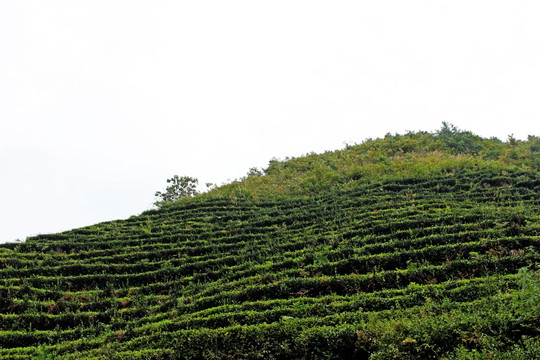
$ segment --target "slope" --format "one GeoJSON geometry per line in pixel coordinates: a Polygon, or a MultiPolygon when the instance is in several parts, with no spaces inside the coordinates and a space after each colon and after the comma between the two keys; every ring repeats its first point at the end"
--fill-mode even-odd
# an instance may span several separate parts
{"type": "Polygon", "coordinates": [[[36,236],[20,244],[5,244],[0,247],[0,357],[12,359],[40,358],[183,359],[344,359],[534,358],[539,352],[540,306],[540,239],[538,137],[524,142],[488,140],[446,126],[438,134],[414,133],[370,141],[335,152],[281,161],[273,160],[264,175],[251,176],[204,194],[121,221],[107,222],[62,233],[36,236]],[[454,142],[444,139],[446,128],[454,142]],[[397,144],[408,143],[411,147],[405,150],[397,144]]]}

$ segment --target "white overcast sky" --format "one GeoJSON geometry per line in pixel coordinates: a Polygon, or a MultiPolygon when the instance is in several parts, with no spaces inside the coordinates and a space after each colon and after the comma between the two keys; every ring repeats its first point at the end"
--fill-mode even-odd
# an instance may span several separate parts
{"type": "Polygon", "coordinates": [[[520,139],[540,133],[540,1],[411,0],[381,1],[260,1],[40,0],[0,0],[0,242],[42,233],[56,232],[102,221],[129,217],[152,207],[155,191],[165,188],[165,180],[175,174],[194,176],[204,182],[222,183],[245,175],[250,167],[266,167],[270,159],[341,148],[345,144],[410,130],[436,131],[444,120],[483,136],[505,140],[510,133],[520,139]]]}

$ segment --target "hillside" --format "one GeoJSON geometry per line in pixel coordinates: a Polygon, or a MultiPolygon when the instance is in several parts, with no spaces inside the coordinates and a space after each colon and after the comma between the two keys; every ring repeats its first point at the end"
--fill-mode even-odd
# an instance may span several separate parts
{"type": "Polygon", "coordinates": [[[437,133],[417,132],[371,140],[341,150],[270,162],[269,168],[213,190],[124,220],[102,223],[62,233],[36,236],[20,244],[0,244],[0,358],[128,359],[535,359],[540,351],[540,138],[531,135],[527,141],[484,139],[446,124],[437,133]]]}

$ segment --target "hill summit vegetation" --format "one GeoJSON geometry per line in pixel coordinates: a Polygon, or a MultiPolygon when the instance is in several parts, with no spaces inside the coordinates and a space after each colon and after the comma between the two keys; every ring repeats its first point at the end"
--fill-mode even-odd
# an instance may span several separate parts
{"type": "MultiPolygon", "coordinates": [[[[540,136],[529,136],[527,141],[520,141],[509,135],[506,143],[496,138],[486,139],[467,131],[460,130],[451,124],[444,122],[442,128],[434,133],[426,132],[410,132],[404,135],[395,135],[387,134],[383,139],[368,139],[358,145],[347,145],[345,149],[319,154],[312,153],[298,158],[287,158],[281,161],[276,159],[271,160],[267,169],[252,168],[245,177],[204,194],[203,199],[221,197],[249,200],[270,199],[281,196],[310,196],[324,191],[349,190],[368,183],[409,178],[425,178],[463,171],[475,172],[485,170],[500,171],[515,169],[540,171],[540,136]]],[[[184,181],[186,189],[192,191],[186,196],[187,191],[176,187],[174,200],[163,199],[155,204],[160,207],[167,206],[196,194],[193,185],[198,180],[190,177],[181,177],[184,181]]]]}
{"type": "Polygon", "coordinates": [[[534,359],[540,352],[540,138],[531,135],[526,141],[485,139],[446,123],[437,133],[415,132],[372,139],[332,152],[271,161],[266,169],[253,169],[243,178],[200,194],[195,192],[195,178],[175,177],[170,183],[178,187],[161,193],[157,208],[127,219],[102,223],[57,234],[39,235],[19,244],[0,244],[0,358],[16,359],[388,359],[534,359]]]}

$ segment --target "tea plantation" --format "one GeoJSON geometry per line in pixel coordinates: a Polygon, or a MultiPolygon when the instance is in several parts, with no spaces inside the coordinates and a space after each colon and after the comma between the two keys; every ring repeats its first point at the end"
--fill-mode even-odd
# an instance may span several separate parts
{"type": "Polygon", "coordinates": [[[338,151],[281,161],[273,160],[262,176],[251,176],[213,190],[124,220],[103,223],[62,233],[35,236],[22,243],[0,245],[0,359],[445,359],[539,359],[540,349],[540,141],[535,136],[526,141],[485,140],[452,128],[449,133],[413,133],[372,140],[338,151]]]}

